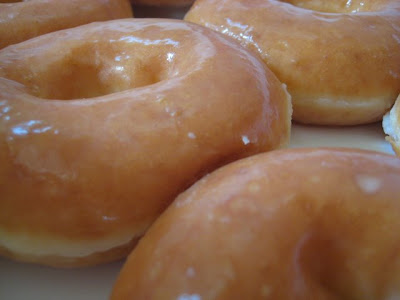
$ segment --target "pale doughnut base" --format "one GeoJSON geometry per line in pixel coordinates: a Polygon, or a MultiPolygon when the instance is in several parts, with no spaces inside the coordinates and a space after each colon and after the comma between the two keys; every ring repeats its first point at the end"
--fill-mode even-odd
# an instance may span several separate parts
{"type": "Polygon", "coordinates": [[[293,95],[293,119],[300,123],[309,124],[318,123],[322,125],[336,125],[340,126],[345,125],[355,125],[373,123],[381,120],[383,114],[390,108],[393,103],[393,97],[350,98],[338,98],[334,96],[320,97],[314,97],[306,95],[293,95]],[[340,119],[338,119],[337,115],[341,115],[340,119]]]}
{"type": "Polygon", "coordinates": [[[102,263],[114,261],[125,257],[137,243],[141,236],[128,234],[99,241],[65,241],[49,237],[40,239],[21,234],[20,235],[5,233],[2,229],[0,232],[1,241],[0,250],[1,255],[18,261],[34,263],[39,263],[54,267],[78,267],[95,265],[102,263]]]}

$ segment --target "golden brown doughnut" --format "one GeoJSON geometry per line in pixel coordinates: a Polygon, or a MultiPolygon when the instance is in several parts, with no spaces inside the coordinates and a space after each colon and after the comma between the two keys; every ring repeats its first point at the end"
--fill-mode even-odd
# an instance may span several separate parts
{"type": "Polygon", "coordinates": [[[236,43],[215,32],[201,26],[176,20],[128,19],[86,25],[41,36],[0,50],[0,247],[3,254],[17,259],[53,265],[74,265],[93,264],[118,258],[127,254],[135,241],[168,204],[184,189],[204,173],[238,158],[273,149],[285,145],[289,139],[291,106],[289,97],[283,86],[258,58],[236,43]]]}
{"type": "Polygon", "coordinates": [[[117,279],[111,300],[146,299],[178,299],[183,300],[240,299],[395,299],[400,293],[400,160],[394,156],[367,151],[332,149],[296,149],[272,151],[235,162],[218,170],[201,180],[181,195],[177,199],[149,230],[129,257],[117,279]]]}
{"type": "Polygon", "coordinates": [[[129,0],[38,0],[20,1],[0,0],[0,49],[12,44],[18,43],[31,38],[47,33],[59,30],[78,26],[96,21],[101,21],[132,17],[132,12],[129,0]],[[21,2],[19,3],[10,3],[8,2],[21,2]]]}
{"type": "Polygon", "coordinates": [[[283,1],[271,0],[226,0],[222,1],[206,0],[197,0],[185,17],[185,20],[201,24],[223,33],[238,40],[244,45],[259,53],[270,68],[282,82],[286,84],[293,98],[294,120],[304,123],[336,125],[349,125],[367,123],[381,120],[384,114],[393,104],[400,91],[400,0],[331,0],[287,0],[283,1]]]}
{"type": "Polygon", "coordinates": [[[131,0],[131,3],[135,5],[140,5],[159,6],[187,6],[193,3],[194,0],[131,0]]]}
{"type": "Polygon", "coordinates": [[[390,142],[394,151],[396,152],[396,154],[400,156],[400,94],[395,103],[395,104],[389,112],[384,116],[383,121],[383,125],[384,131],[387,135],[386,140],[390,142]]]}

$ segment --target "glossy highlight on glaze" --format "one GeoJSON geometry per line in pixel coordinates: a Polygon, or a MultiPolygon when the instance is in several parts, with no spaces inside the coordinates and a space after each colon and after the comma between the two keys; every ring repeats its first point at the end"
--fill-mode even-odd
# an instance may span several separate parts
{"type": "Polygon", "coordinates": [[[258,58],[237,44],[206,28],[181,21],[154,19],[140,20],[129,19],[99,23],[95,23],[46,35],[0,50],[0,181],[0,251],[3,255],[26,261],[69,266],[94,264],[124,257],[149,225],[178,194],[203,174],[233,160],[286,145],[289,139],[291,108],[290,97],[283,86],[258,58]]]}
{"type": "Polygon", "coordinates": [[[354,125],[379,121],[393,104],[400,90],[400,2],[396,0],[380,1],[371,0],[359,1],[342,0],[338,1],[314,0],[258,0],[254,1],[238,0],[215,1],[211,0],[197,0],[185,17],[185,20],[203,25],[238,40],[241,44],[258,53],[280,80],[288,86],[288,91],[292,95],[294,111],[293,117],[297,122],[327,125],[354,125]]]}
{"type": "Polygon", "coordinates": [[[339,148],[305,148],[278,150],[257,155],[234,162],[215,171],[199,181],[179,196],[169,208],[154,223],[128,258],[115,284],[111,300],[140,299],[199,299],[203,300],[248,299],[330,299],[393,299],[400,294],[400,257],[398,251],[400,240],[400,160],[394,156],[371,151],[339,148]]]}
{"type": "Polygon", "coordinates": [[[297,7],[321,12],[330,13],[350,13],[369,12],[379,10],[384,3],[380,1],[372,0],[338,0],[334,1],[320,0],[279,0],[282,2],[289,3],[297,7]]]}

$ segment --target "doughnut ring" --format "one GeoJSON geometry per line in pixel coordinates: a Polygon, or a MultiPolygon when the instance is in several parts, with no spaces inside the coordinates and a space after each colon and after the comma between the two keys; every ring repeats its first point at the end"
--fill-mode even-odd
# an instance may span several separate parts
{"type": "Polygon", "coordinates": [[[95,264],[120,258],[126,255],[145,230],[178,194],[202,175],[233,160],[286,145],[290,135],[291,107],[290,98],[284,87],[256,56],[236,43],[207,28],[177,20],[127,19],[85,25],[44,35],[0,50],[0,238],[0,253],[19,260],[58,266],[74,266],[95,264]]]}
{"type": "Polygon", "coordinates": [[[360,150],[324,148],[320,149],[294,149],[273,151],[240,160],[223,167],[202,179],[181,195],[152,226],[129,257],[116,282],[111,299],[204,299],[394,299],[400,292],[400,257],[399,253],[400,235],[400,160],[395,156],[360,150]]]}
{"type": "Polygon", "coordinates": [[[185,20],[203,25],[230,36],[261,55],[263,60],[282,82],[286,84],[293,100],[293,120],[303,123],[326,125],[354,125],[381,121],[384,114],[390,109],[400,91],[400,1],[396,0],[379,1],[369,0],[349,1],[345,0],[329,1],[297,0],[259,0],[255,1],[239,0],[214,1],[210,0],[197,0],[186,16],[185,20]]]}

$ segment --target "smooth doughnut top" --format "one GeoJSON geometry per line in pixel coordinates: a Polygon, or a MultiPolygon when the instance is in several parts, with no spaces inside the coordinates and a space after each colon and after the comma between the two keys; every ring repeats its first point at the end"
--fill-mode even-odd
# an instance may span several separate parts
{"type": "Polygon", "coordinates": [[[346,149],[291,149],[268,152],[235,162],[220,169],[202,179],[181,195],[177,199],[149,230],[129,257],[116,282],[111,299],[323,299],[393,299],[400,294],[400,259],[398,246],[400,242],[400,160],[394,156],[372,152],[346,149]]]}
{"type": "Polygon", "coordinates": [[[386,138],[391,144],[393,149],[396,153],[396,154],[400,156],[400,94],[394,105],[390,111],[384,116],[383,121],[383,126],[384,132],[388,135],[386,138]]]}
{"type": "Polygon", "coordinates": [[[0,0],[0,49],[12,44],[15,44],[43,34],[59,30],[78,26],[96,21],[102,21],[132,17],[132,11],[129,0],[36,0],[20,1],[0,0]]]}
{"type": "Polygon", "coordinates": [[[341,125],[358,124],[381,120],[382,116],[393,104],[400,91],[400,0],[385,0],[381,1],[371,0],[356,1],[298,0],[285,1],[269,0],[227,0],[221,1],[197,0],[184,19],[204,25],[234,38],[260,54],[266,63],[282,82],[286,84],[293,98],[294,111],[293,120],[306,123],[341,125]]]}
{"type": "Polygon", "coordinates": [[[284,146],[289,140],[291,111],[290,98],[282,85],[257,57],[236,43],[215,32],[201,26],[176,20],[130,19],[91,24],[45,35],[0,50],[0,175],[0,242],[10,248],[38,254],[76,255],[81,256],[106,249],[111,244],[122,244],[139,235],[180,192],[204,173],[238,158],[284,146]],[[75,249],[67,245],[76,241],[75,249]],[[45,241],[36,242],[39,235],[45,241]]]}

